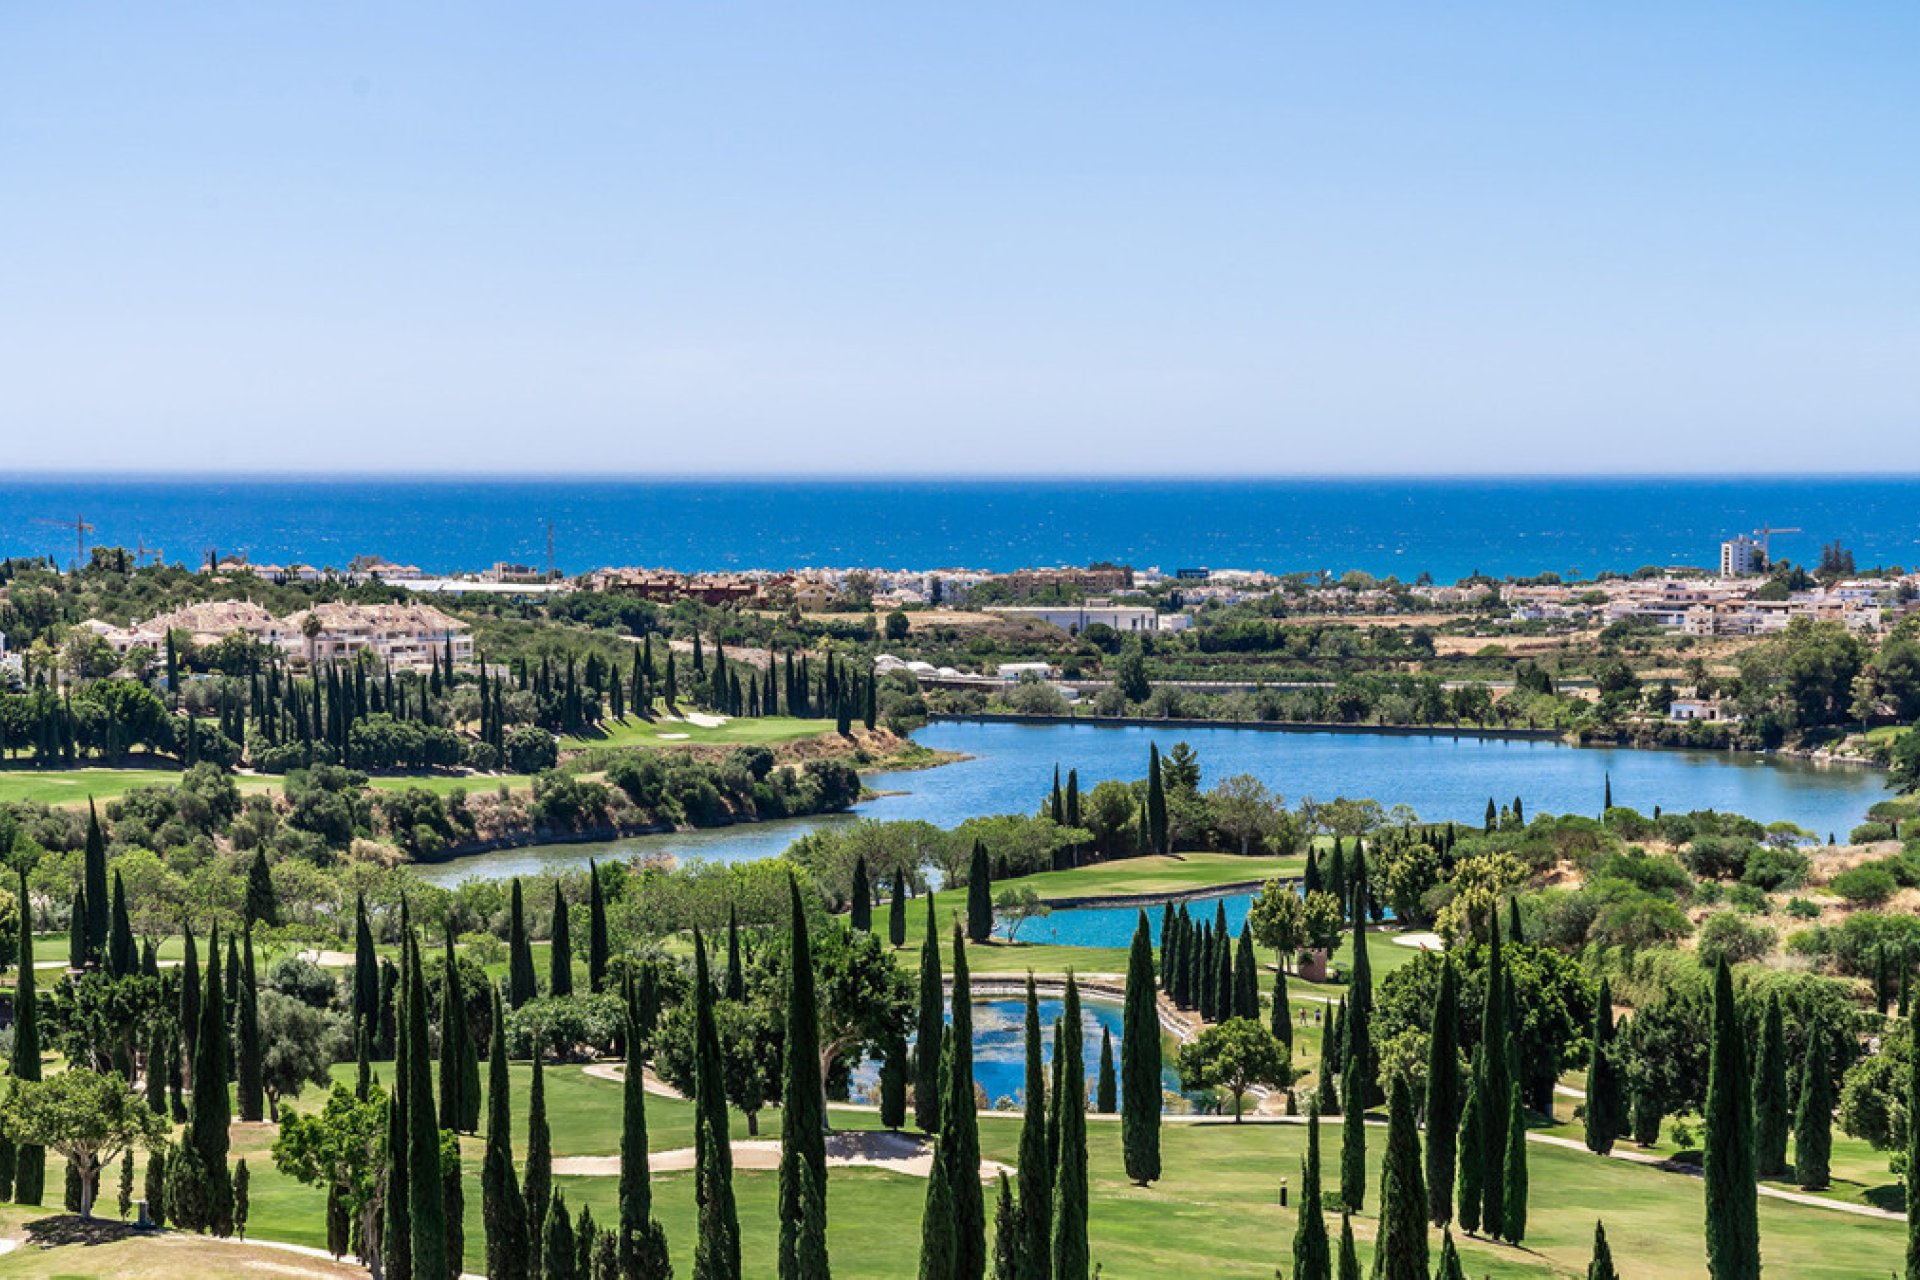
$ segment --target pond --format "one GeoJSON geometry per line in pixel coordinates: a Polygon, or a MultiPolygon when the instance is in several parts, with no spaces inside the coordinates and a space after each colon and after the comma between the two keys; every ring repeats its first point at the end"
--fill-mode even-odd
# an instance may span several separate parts
{"type": "MultiPolygon", "coordinates": [[[[972,757],[937,769],[871,776],[867,785],[884,794],[859,806],[855,816],[887,820],[919,819],[949,828],[973,816],[1038,810],[1056,766],[1078,769],[1083,791],[1106,779],[1135,779],[1144,774],[1149,743],[1189,742],[1198,753],[1205,787],[1238,773],[1251,773],[1286,799],[1374,798],[1386,805],[1408,804],[1425,819],[1480,823],[1489,796],[1504,804],[1518,794],[1530,812],[1598,813],[1609,778],[1616,803],[1643,811],[1709,809],[1742,813],[1762,821],[1791,820],[1819,834],[1846,833],[1885,792],[1885,773],[1871,768],[1722,752],[1572,747],[1557,741],[1514,741],[1431,735],[1278,732],[1240,728],[1163,729],[1147,726],[941,722],[913,735],[923,745],[972,757]]],[[[447,884],[478,875],[499,878],[656,851],[734,862],[776,855],[803,832],[852,819],[846,814],[593,844],[548,845],[498,851],[419,868],[424,877],[447,884]]]]}
{"type": "MultiPolygon", "coordinates": [[[[975,1082],[985,1092],[988,1107],[1023,1108],[1025,1071],[1025,1003],[1023,998],[979,997],[972,1001],[975,1082]]],[[[1121,1051],[1123,1008],[1118,1002],[1083,995],[1081,1005],[1082,1021],[1083,1069],[1089,1101],[1094,1097],[1103,1030],[1112,1035],[1117,1073],[1121,1051]]],[[[1064,1000],[1055,996],[1037,1000],[1043,1035],[1043,1055],[1050,1072],[1052,1062],[1052,1026],[1064,1013],[1064,1000]]],[[[1184,1102],[1170,1047],[1163,1054],[1162,1083],[1168,1109],[1185,1110],[1192,1104],[1184,1102]]],[[[878,1086],[878,1066],[869,1060],[855,1069],[852,1082],[855,1097],[865,1097],[878,1086]]]]}

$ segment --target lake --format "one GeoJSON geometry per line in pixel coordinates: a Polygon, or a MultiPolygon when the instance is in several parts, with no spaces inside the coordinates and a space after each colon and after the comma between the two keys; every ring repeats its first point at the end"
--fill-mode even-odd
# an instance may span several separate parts
{"type": "MultiPolygon", "coordinates": [[[[1086,907],[1054,910],[1048,915],[1027,920],[1018,927],[1017,941],[1022,944],[1122,948],[1131,945],[1141,905],[1109,907],[1086,907]]],[[[1249,914],[1253,896],[1251,892],[1187,899],[1185,906],[1196,924],[1218,922],[1218,908],[1224,905],[1228,934],[1236,939],[1249,914]]],[[[1152,945],[1158,948],[1165,901],[1145,905],[1152,945]]],[[[1005,938],[1008,923],[1001,918],[996,924],[996,933],[1005,938]]]]}
{"type": "Polygon", "coordinates": [[[1078,769],[1083,792],[1103,779],[1136,779],[1145,773],[1149,742],[1165,750],[1184,740],[1197,751],[1205,787],[1238,773],[1251,773],[1294,805],[1307,796],[1323,801],[1342,796],[1409,805],[1425,819],[1480,823],[1489,796],[1504,804],[1519,795],[1529,812],[1599,812],[1609,777],[1615,802],[1647,813],[1708,808],[1800,823],[1821,837],[1847,832],[1886,791],[1883,772],[1870,768],[1725,752],[1572,747],[1557,741],[1513,741],[1437,735],[1289,732],[1223,727],[1171,731],[1148,726],[1077,723],[1032,725],[960,721],[931,724],[913,736],[925,746],[971,757],[939,768],[869,777],[870,788],[890,793],[861,804],[854,814],[642,837],[601,844],[548,845],[501,851],[419,868],[424,878],[447,884],[473,876],[504,877],[655,851],[729,861],[775,856],[803,832],[857,817],[924,820],[948,828],[980,814],[1039,810],[1055,767],[1078,769]]]}

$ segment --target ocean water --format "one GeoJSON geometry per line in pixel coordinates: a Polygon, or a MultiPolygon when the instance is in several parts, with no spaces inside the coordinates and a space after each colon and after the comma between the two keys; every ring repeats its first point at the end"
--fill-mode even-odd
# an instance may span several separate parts
{"type": "Polygon", "coordinates": [[[94,524],[92,542],[162,548],[169,560],[197,565],[209,549],[246,552],[257,561],[343,565],[356,554],[378,554],[437,573],[483,568],[498,560],[544,564],[551,521],[556,564],[570,573],[606,564],[701,568],[836,566],[1011,568],[1107,559],[1145,566],[1361,571],[1450,581],[1478,570],[1495,575],[1580,574],[1652,564],[1714,564],[1723,537],[1767,524],[1803,529],[1775,538],[1775,554],[1806,563],[1833,539],[1854,550],[1858,564],[1920,564],[1920,477],[1778,478],[1075,480],[733,480],[0,476],[0,555],[74,556],[74,518],[94,524]]]}

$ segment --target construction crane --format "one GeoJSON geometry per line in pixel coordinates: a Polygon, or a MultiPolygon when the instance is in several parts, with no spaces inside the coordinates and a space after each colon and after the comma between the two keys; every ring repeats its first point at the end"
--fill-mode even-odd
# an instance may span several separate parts
{"type": "Polygon", "coordinates": [[[1772,565],[1772,558],[1770,548],[1770,538],[1772,534],[1799,533],[1805,531],[1798,527],[1784,527],[1778,528],[1764,525],[1756,532],[1759,537],[1762,554],[1767,564],[1772,565]]]}
{"type": "Polygon", "coordinates": [[[83,516],[77,515],[72,521],[36,518],[34,522],[43,525],[73,530],[76,538],[76,558],[73,565],[76,570],[85,564],[86,556],[86,535],[94,530],[94,526],[84,520],[83,516]]]}
{"type": "Polygon", "coordinates": [[[162,563],[165,554],[160,548],[145,548],[143,538],[136,538],[136,565],[142,564],[146,557],[151,556],[155,565],[162,563]]]}

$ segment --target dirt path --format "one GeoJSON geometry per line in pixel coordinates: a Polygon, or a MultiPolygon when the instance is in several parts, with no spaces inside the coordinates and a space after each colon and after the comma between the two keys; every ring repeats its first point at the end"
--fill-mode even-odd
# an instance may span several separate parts
{"type": "MultiPolygon", "coordinates": [[[[643,1073],[643,1087],[648,1094],[679,1100],[686,1100],[684,1095],[660,1078],[649,1068],[643,1073]]],[[[593,1063],[583,1068],[583,1074],[589,1077],[623,1083],[625,1078],[625,1066],[620,1063],[593,1063]]]]}
{"type": "MultiPolygon", "coordinates": [[[[913,1135],[891,1131],[835,1131],[825,1134],[828,1167],[867,1167],[923,1178],[932,1176],[933,1143],[913,1135]]],[[[741,1140],[731,1143],[734,1168],[767,1171],[779,1168],[781,1145],[778,1140],[741,1140]]],[[[621,1162],[619,1156],[555,1157],[552,1172],[560,1176],[618,1176],[621,1162]]],[[[682,1148],[650,1153],[648,1164],[652,1173],[687,1171],[695,1168],[695,1148],[682,1148]]],[[[992,1180],[1002,1171],[1014,1173],[1013,1167],[989,1160],[981,1160],[981,1180],[992,1180]]]]}

